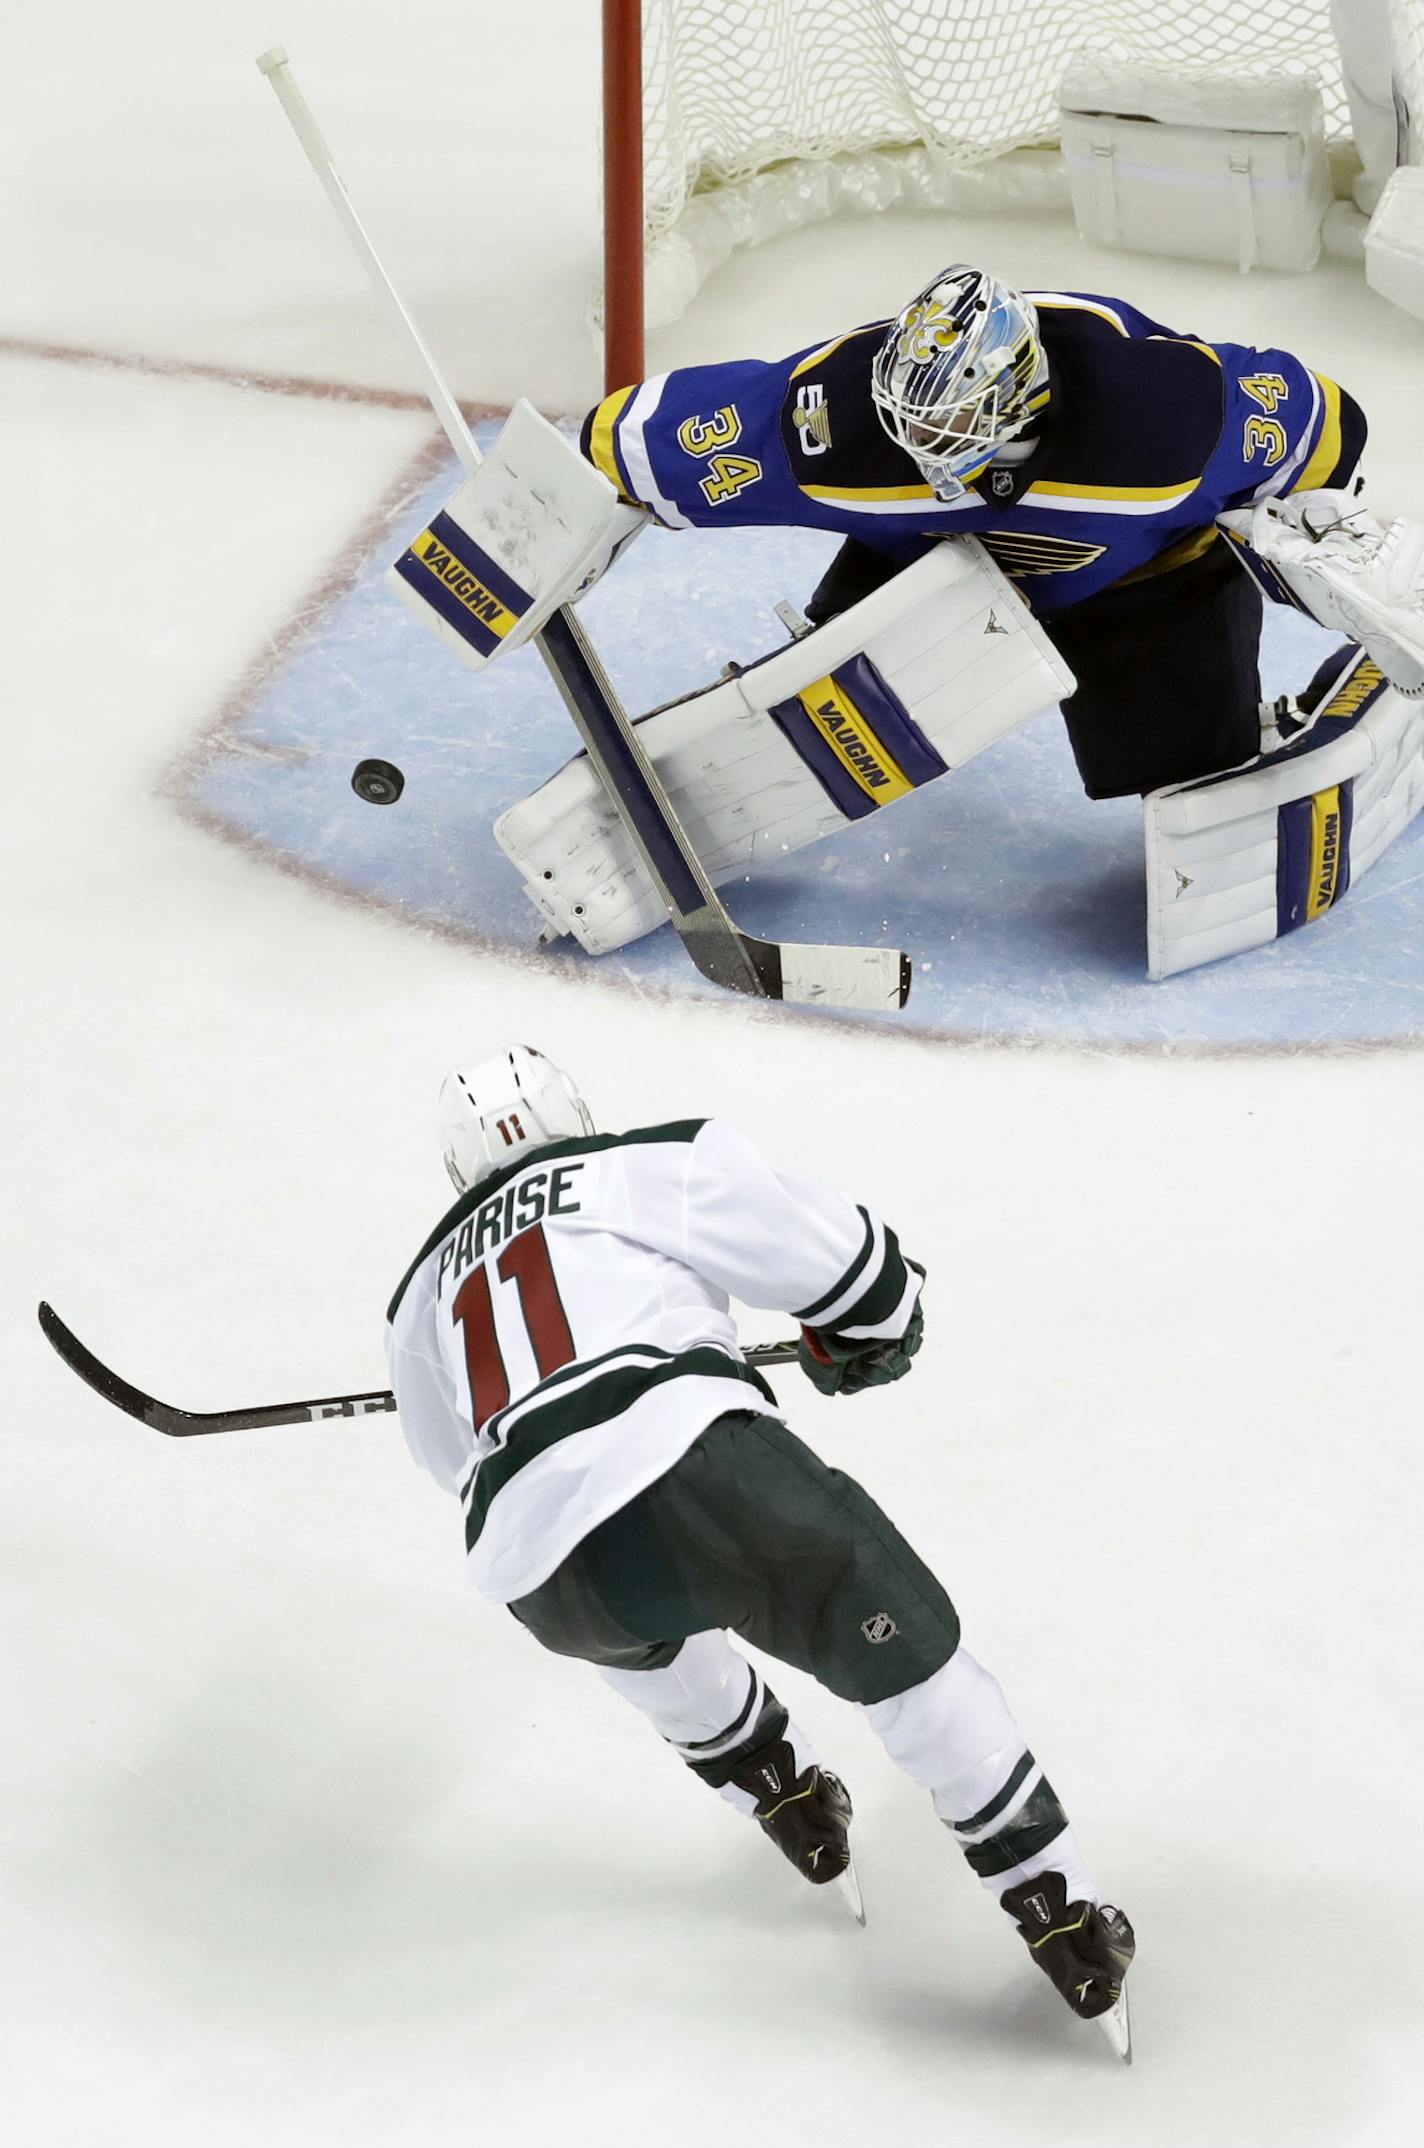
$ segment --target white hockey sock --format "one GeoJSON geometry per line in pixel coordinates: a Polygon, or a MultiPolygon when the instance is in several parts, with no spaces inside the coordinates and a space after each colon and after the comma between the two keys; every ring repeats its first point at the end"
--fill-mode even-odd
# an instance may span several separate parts
{"type": "MultiPolygon", "coordinates": [[[[778,1720],[784,1712],[754,1667],[732,1645],[724,1631],[710,1631],[688,1638],[670,1664],[654,1670],[631,1670],[600,1666],[600,1677],[647,1716],[655,1728],[692,1768],[716,1772],[716,1765],[778,1733],[778,1720]]],[[[798,1726],[788,1720],[784,1735],[792,1745],[798,1774],[818,1758],[798,1726]]],[[[754,1812],[755,1798],[732,1783],[714,1784],[722,1797],[745,1813],[754,1812]]]]}
{"type": "Polygon", "coordinates": [[[984,1885],[998,1895],[1022,1880],[1052,1868],[1064,1872],[1070,1899],[1101,1900],[1099,1891],[1084,1867],[1078,1841],[1008,1707],[997,1681],[962,1646],[936,1674],[901,1694],[862,1711],[897,1765],[931,1793],[936,1814],[950,1828],[984,1885]]]}

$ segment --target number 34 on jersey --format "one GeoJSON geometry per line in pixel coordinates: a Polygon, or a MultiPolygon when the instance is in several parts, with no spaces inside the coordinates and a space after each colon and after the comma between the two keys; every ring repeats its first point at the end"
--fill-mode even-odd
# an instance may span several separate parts
{"type": "Polygon", "coordinates": [[[677,428],[678,445],[692,458],[707,458],[706,474],[699,479],[699,487],[709,504],[715,506],[732,499],[763,476],[763,465],[754,457],[729,452],[741,435],[741,420],[734,403],[719,408],[710,418],[691,416],[677,428]]]}

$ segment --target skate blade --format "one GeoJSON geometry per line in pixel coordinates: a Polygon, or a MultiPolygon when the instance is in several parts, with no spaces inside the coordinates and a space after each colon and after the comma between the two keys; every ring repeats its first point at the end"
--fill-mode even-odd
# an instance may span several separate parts
{"type": "Polygon", "coordinates": [[[832,1889],[847,1911],[861,1928],[865,1926],[866,1920],[863,1900],[853,1860],[832,1884],[832,1889]]]}
{"type": "Polygon", "coordinates": [[[1111,2009],[1096,2018],[1097,2025],[1107,2038],[1117,2056],[1127,2065],[1132,2065],[1133,2051],[1127,1990],[1124,1984],[1119,2000],[1111,2009]]]}

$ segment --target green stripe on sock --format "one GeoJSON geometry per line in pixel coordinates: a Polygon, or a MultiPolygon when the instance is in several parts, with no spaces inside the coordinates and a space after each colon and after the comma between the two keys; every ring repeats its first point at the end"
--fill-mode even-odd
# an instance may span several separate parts
{"type": "Polygon", "coordinates": [[[1036,1764],[1031,1753],[1026,1752],[998,1793],[977,1813],[965,1821],[951,1823],[954,1831],[960,1834],[977,1833],[987,1826],[1011,1801],[1021,1787],[1036,1764]]]}
{"type": "Polygon", "coordinates": [[[982,1878],[991,1878],[1027,1861],[1049,1846],[1068,1825],[1067,1816],[1046,1778],[1035,1789],[1025,1804],[1008,1825],[984,1843],[965,1847],[965,1856],[973,1871],[982,1878]]]}

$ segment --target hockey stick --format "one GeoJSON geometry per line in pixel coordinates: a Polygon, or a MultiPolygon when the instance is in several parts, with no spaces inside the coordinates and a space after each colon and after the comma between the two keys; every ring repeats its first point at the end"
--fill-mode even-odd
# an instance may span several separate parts
{"type": "MultiPolygon", "coordinates": [[[[191,1412],[166,1403],[142,1391],[106,1366],[78,1339],[47,1302],[41,1301],[37,1313],[44,1335],[67,1366],[105,1400],[159,1432],[174,1438],[393,1412],[397,1401],[392,1391],[377,1391],[210,1412],[191,1412]]],[[[745,1361],[758,1368],[794,1362],[798,1343],[788,1340],[751,1346],[740,1352],[745,1361]]]]}
{"type": "MultiPolygon", "coordinates": [[[[805,945],[767,941],[740,932],[718,896],[595,653],[570,607],[555,612],[536,641],[587,752],[696,968],[716,984],[751,995],[796,1003],[882,1010],[904,1006],[913,974],[908,955],[893,949],[805,945]]],[[[463,468],[471,474],[480,462],[479,450],[424,338],[383,267],[337,172],[323,136],[291,72],[284,47],[274,47],[258,59],[359,258],[413,349],[432,406],[463,468]]]]}

